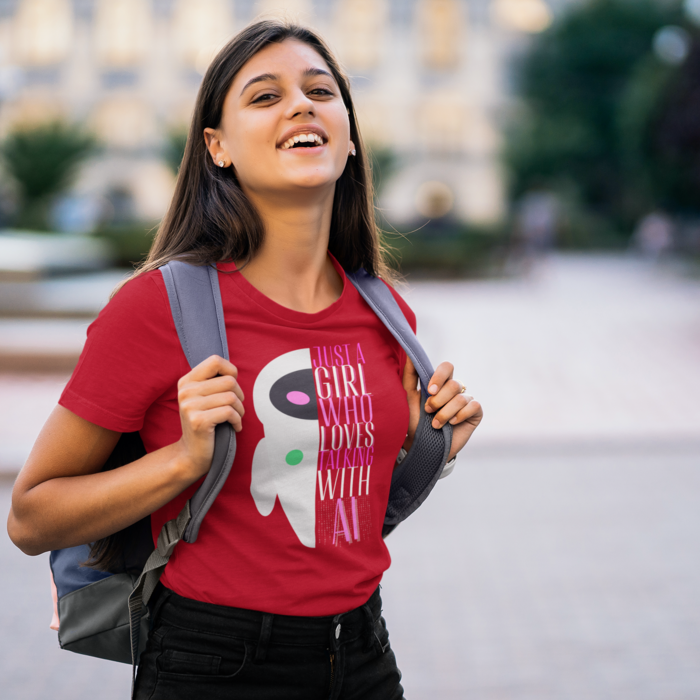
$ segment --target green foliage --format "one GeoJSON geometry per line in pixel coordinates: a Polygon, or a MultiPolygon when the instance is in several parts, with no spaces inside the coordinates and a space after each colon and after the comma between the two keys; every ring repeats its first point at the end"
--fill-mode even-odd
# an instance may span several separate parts
{"type": "Polygon", "coordinates": [[[407,234],[387,233],[383,236],[396,265],[404,273],[434,274],[439,273],[441,277],[471,277],[484,275],[501,265],[507,246],[507,236],[505,224],[495,227],[482,227],[453,222],[436,230],[427,227],[407,234]]]}
{"type": "Polygon", "coordinates": [[[90,154],[94,147],[94,140],[79,127],[61,122],[53,122],[37,126],[21,128],[11,132],[0,146],[0,153],[5,169],[17,184],[20,196],[19,209],[15,225],[31,228],[46,229],[48,211],[52,198],[68,187],[78,165],[90,154]]]}
{"type": "Polygon", "coordinates": [[[658,205],[669,210],[696,216],[700,213],[700,36],[696,36],[690,55],[683,65],[671,74],[662,85],[659,98],[651,114],[640,150],[646,165],[645,172],[653,197],[658,205]]]}
{"type": "Polygon", "coordinates": [[[391,148],[381,147],[369,148],[370,161],[374,193],[378,196],[389,179],[396,169],[396,154],[391,148]]]}
{"type": "Polygon", "coordinates": [[[184,155],[188,134],[186,127],[171,131],[167,134],[165,146],[163,152],[163,156],[166,162],[175,174],[177,174],[184,155]]]}
{"type": "Polygon", "coordinates": [[[576,7],[537,40],[523,60],[520,73],[524,109],[510,135],[505,157],[512,173],[512,194],[517,197],[532,188],[543,187],[557,191],[575,191],[575,199],[597,216],[606,218],[614,229],[629,231],[636,219],[647,210],[651,185],[639,160],[646,158],[643,145],[648,137],[648,125],[673,71],[659,62],[652,53],[653,36],[661,26],[683,23],[679,4],[646,0],[593,0],[576,7]]]}
{"type": "Polygon", "coordinates": [[[149,251],[157,228],[157,224],[150,225],[142,222],[136,222],[129,224],[102,226],[93,235],[106,241],[112,250],[116,266],[130,268],[145,258],[149,251]]]}

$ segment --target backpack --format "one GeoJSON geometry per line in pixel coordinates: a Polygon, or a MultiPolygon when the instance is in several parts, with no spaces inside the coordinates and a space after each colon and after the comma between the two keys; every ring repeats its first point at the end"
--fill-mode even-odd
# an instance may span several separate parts
{"type": "MultiPolygon", "coordinates": [[[[50,559],[58,616],[58,637],[61,648],[87,655],[132,664],[132,677],[149,633],[148,602],[175,547],[182,540],[188,545],[196,542],[200,525],[226,480],[234,460],[236,449],[235,433],[229,423],[222,423],[215,428],[215,447],[211,466],[202,483],[177,517],[164,524],[154,549],[149,516],[118,533],[122,546],[119,559],[111,562],[108,572],[89,567],[91,545],[86,545],[51,551],[50,559]]],[[[420,418],[412,446],[408,452],[402,449],[392,476],[389,499],[382,532],[384,538],[423,503],[439,478],[448,474],[454,465],[454,459],[446,466],[451,444],[452,428],[448,422],[441,430],[432,428],[432,416],[424,411],[428,384],[433,372],[432,366],[388,287],[380,280],[361,269],[347,277],[412,360],[418,374],[423,395],[420,418]]],[[[179,339],[191,368],[213,354],[229,358],[217,269],[209,266],[198,266],[172,260],[161,269],[179,339]]],[[[104,469],[116,468],[134,461],[146,453],[138,433],[128,433],[121,436],[104,469]]]]}

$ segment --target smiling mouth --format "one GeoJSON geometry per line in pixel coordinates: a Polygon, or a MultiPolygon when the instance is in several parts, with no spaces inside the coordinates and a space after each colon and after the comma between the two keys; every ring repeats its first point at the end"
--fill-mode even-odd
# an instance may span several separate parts
{"type": "Polygon", "coordinates": [[[315,133],[310,133],[306,134],[298,134],[292,137],[280,146],[281,149],[286,150],[297,148],[312,148],[325,145],[324,139],[319,135],[315,133]]]}

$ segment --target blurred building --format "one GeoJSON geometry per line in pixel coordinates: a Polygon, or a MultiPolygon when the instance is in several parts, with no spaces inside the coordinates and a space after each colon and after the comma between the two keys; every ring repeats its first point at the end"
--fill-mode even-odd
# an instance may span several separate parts
{"type": "Polygon", "coordinates": [[[105,146],[103,153],[86,166],[76,187],[78,196],[105,195],[116,209],[130,209],[141,219],[160,218],[172,192],[173,176],[160,156],[166,133],[186,126],[201,78],[211,58],[232,34],[262,13],[283,13],[318,28],[338,53],[352,78],[363,134],[373,148],[393,152],[395,167],[381,198],[388,219],[398,223],[424,216],[452,215],[475,223],[498,220],[504,211],[504,183],[498,157],[503,119],[511,91],[506,60],[530,34],[547,28],[553,13],[545,0],[0,0],[0,135],[17,125],[59,117],[86,122],[105,146]]]}

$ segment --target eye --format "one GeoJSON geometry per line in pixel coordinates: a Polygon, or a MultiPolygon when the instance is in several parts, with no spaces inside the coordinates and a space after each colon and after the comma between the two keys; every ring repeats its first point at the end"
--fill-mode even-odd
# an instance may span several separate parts
{"type": "Polygon", "coordinates": [[[324,88],[317,88],[310,91],[310,94],[315,94],[319,96],[333,96],[332,92],[324,88]]]}
{"type": "Polygon", "coordinates": [[[291,417],[304,420],[318,420],[318,411],[313,373],[311,369],[304,369],[292,372],[280,378],[272,385],[269,395],[270,401],[274,407],[282,413],[291,417]]]}
{"type": "Polygon", "coordinates": [[[272,93],[266,93],[262,95],[253,100],[253,103],[266,102],[277,97],[278,96],[272,93]]]}

